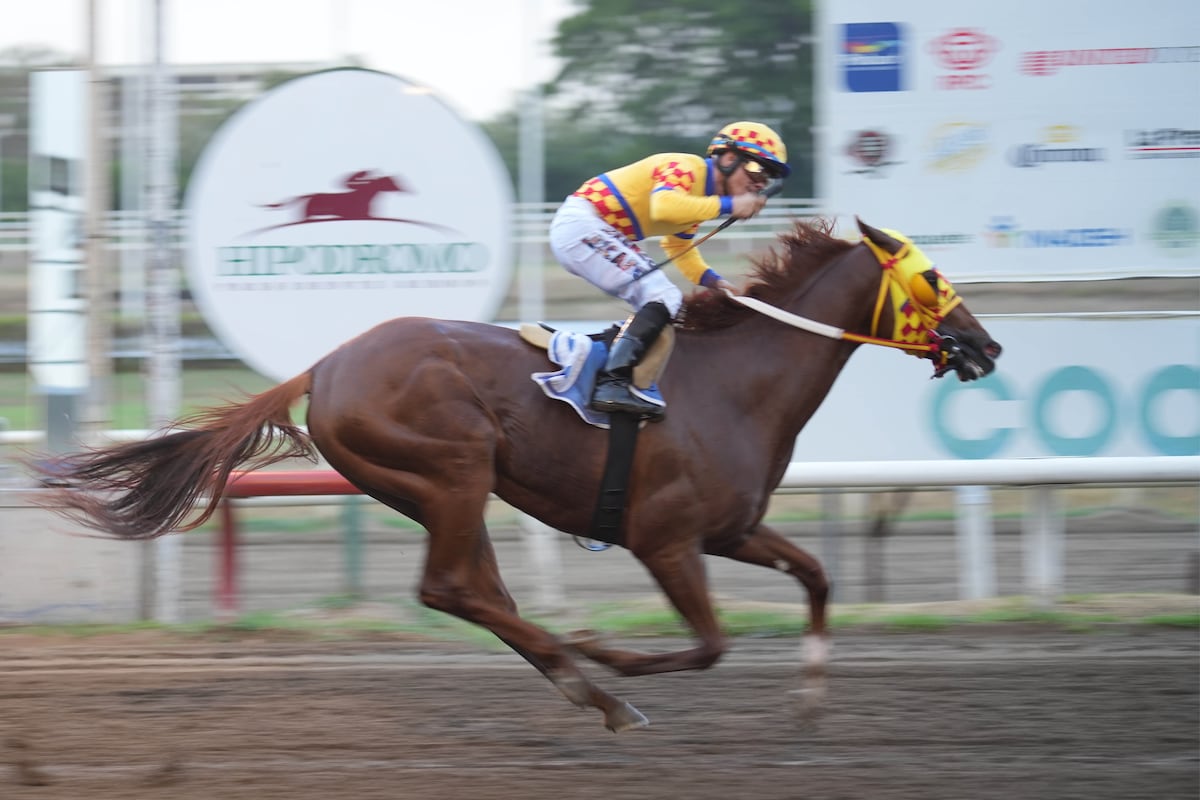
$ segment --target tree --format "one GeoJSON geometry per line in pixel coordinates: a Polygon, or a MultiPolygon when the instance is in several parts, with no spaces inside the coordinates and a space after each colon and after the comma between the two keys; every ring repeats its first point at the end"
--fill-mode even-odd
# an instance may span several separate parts
{"type": "MultiPolygon", "coordinates": [[[[653,141],[677,141],[676,147],[696,152],[722,124],[741,119],[759,120],[775,127],[787,142],[793,173],[786,192],[794,196],[811,196],[813,189],[813,67],[812,0],[776,0],[750,5],[712,0],[676,0],[649,5],[627,0],[581,0],[581,12],[562,20],[552,44],[565,66],[547,88],[551,104],[587,138],[603,131],[609,140],[631,136],[653,141]]],[[[612,165],[607,161],[594,163],[592,171],[612,165]]]]}

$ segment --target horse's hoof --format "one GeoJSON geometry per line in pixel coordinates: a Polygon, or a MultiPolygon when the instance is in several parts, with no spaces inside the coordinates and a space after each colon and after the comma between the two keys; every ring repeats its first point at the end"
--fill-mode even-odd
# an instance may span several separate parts
{"type": "Polygon", "coordinates": [[[605,721],[606,728],[615,733],[643,728],[649,725],[648,719],[632,705],[624,701],[621,705],[606,714],[605,721]]]}

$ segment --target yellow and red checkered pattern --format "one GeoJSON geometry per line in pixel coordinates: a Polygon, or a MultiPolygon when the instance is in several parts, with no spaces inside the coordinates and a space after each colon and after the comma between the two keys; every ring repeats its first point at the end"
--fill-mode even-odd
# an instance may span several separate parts
{"type": "Polygon", "coordinates": [[[574,194],[591,202],[605,222],[615,228],[623,235],[632,240],[636,239],[634,222],[627,213],[620,200],[610,187],[598,177],[586,181],[574,194]]]}
{"type": "Polygon", "coordinates": [[[656,185],[674,188],[678,187],[690,192],[697,177],[690,167],[678,161],[672,161],[667,164],[654,170],[653,179],[656,185]]]}
{"type": "Polygon", "coordinates": [[[786,166],[787,158],[786,146],[779,135],[770,127],[762,123],[747,121],[742,121],[729,124],[720,130],[710,143],[707,154],[711,155],[717,150],[728,147],[731,141],[734,147],[751,155],[766,159],[786,166]]]}

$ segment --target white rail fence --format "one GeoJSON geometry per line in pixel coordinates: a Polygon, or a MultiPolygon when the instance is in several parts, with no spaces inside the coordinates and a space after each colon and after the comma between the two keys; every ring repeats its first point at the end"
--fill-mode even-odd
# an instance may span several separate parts
{"type": "MultiPolygon", "coordinates": [[[[1200,485],[1200,456],[1162,456],[1158,457],[1058,457],[977,461],[949,460],[790,463],[778,489],[779,493],[881,490],[927,490],[957,487],[955,528],[960,599],[980,599],[996,596],[996,575],[989,487],[1023,487],[1026,491],[1025,512],[1021,523],[1025,594],[1044,607],[1052,607],[1062,594],[1065,520],[1057,489],[1070,486],[1200,485]]],[[[558,551],[564,542],[561,534],[522,514],[520,526],[530,560],[540,575],[535,605],[546,612],[562,609],[565,595],[558,551]]],[[[329,505],[330,496],[259,498],[237,501],[253,505],[329,505]]],[[[3,505],[32,505],[41,490],[13,489],[0,493],[7,496],[3,505]]],[[[37,440],[37,432],[0,432],[0,444],[29,444],[37,440]]],[[[145,431],[113,431],[106,437],[112,440],[139,438],[145,431]]]]}
{"type": "MultiPolygon", "coordinates": [[[[721,233],[722,240],[769,238],[790,225],[792,220],[801,217],[811,217],[826,213],[820,201],[808,198],[775,198],[759,215],[721,233]]],[[[514,244],[547,242],[550,220],[557,208],[558,203],[514,203],[511,216],[514,244]]],[[[113,211],[108,214],[106,233],[109,248],[115,250],[148,248],[149,224],[145,211],[113,211]]],[[[26,252],[32,247],[29,213],[24,212],[2,212],[0,216],[0,252],[26,252]]],[[[171,240],[178,246],[182,240],[186,218],[186,211],[176,209],[171,219],[171,240]]],[[[712,220],[701,225],[703,232],[720,224],[721,220],[712,220]]]]}

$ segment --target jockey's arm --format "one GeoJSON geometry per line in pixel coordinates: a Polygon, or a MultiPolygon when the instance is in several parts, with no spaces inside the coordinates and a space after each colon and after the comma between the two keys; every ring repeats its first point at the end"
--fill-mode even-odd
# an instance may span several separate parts
{"type": "Polygon", "coordinates": [[[659,241],[668,258],[691,283],[718,290],[725,288],[735,291],[733,286],[726,281],[707,264],[698,248],[691,247],[699,225],[694,225],[689,230],[676,234],[668,234],[659,241]]]}

